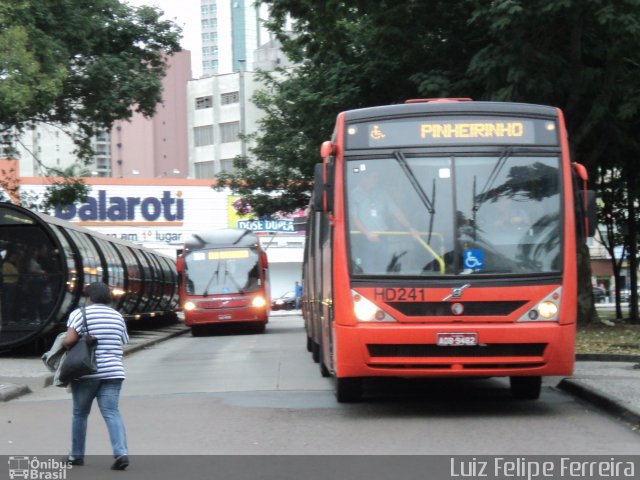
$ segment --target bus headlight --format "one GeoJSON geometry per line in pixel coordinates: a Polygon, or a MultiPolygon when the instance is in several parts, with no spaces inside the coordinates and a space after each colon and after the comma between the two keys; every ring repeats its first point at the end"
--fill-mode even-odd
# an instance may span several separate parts
{"type": "Polygon", "coordinates": [[[191,301],[188,301],[184,303],[183,308],[185,311],[189,311],[193,310],[197,308],[197,306],[195,303],[191,301]]]}
{"type": "Polygon", "coordinates": [[[558,287],[541,299],[516,321],[521,322],[550,321],[559,321],[559,306],[562,299],[562,287],[558,287]]]}
{"type": "Polygon", "coordinates": [[[257,296],[253,298],[252,302],[252,306],[256,308],[261,308],[265,306],[266,304],[266,300],[261,296],[257,296]]]}
{"type": "Polygon", "coordinates": [[[558,311],[558,306],[554,302],[548,301],[542,301],[538,306],[538,312],[543,319],[549,319],[553,318],[557,315],[558,311]]]}
{"type": "Polygon", "coordinates": [[[396,320],[391,316],[387,314],[372,302],[361,296],[358,292],[352,291],[352,297],[354,304],[354,313],[357,319],[362,322],[395,322],[396,320]]]}

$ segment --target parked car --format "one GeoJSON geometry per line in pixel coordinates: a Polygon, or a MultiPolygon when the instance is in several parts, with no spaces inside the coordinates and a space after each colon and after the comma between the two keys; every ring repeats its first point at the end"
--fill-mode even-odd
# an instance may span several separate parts
{"type": "Polygon", "coordinates": [[[293,310],[295,307],[295,294],[293,291],[289,291],[277,298],[272,301],[271,308],[273,310],[293,310]]]}
{"type": "Polygon", "coordinates": [[[606,299],[607,295],[607,293],[605,289],[601,287],[595,286],[593,286],[593,294],[595,302],[598,303],[602,302],[606,299]]]}

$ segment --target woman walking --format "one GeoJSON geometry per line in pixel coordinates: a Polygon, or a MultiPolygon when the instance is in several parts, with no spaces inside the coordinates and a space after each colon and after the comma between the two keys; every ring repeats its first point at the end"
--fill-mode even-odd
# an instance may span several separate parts
{"type": "Polygon", "coordinates": [[[119,412],[119,397],[122,384],[125,378],[125,372],[122,360],[123,354],[123,345],[129,341],[125,323],[121,314],[109,306],[112,300],[110,288],[105,283],[97,282],[89,285],[85,293],[88,298],[87,307],[74,310],[69,316],[67,333],[64,342],[66,348],[73,346],[81,335],[85,334],[83,324],[83,315],[86,315],[88,329],[90,334],[98,339],[96,358],[98,369],[95,374],[87,375],[71,382],[73,405],[72,432],[72,445],[71,452],[64,460],[73,465],[84,465],[87,422],[93,401],[96,398],[99,408],[108,430],[115,460],[111,467],[115,470],[125,470],[129,464],[125,427],[119,412]]]}

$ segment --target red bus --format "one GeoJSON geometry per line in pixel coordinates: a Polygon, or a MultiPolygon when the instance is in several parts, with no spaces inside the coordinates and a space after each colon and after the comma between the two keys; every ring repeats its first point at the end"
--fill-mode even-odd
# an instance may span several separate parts
{"type": "Polygon", "coordinates": [[[195,234],[185,241],[184,249],[177,262],[179,275],[180,301],[184,314],[186,326],[190,326],[194,335],[198,335],[206,325],[225,323],[245,323],[255,326],[261,331],[265,330],[270,311],[269,277],[267,256],[254,232],[242,229],[219,229],[195,234]]]}
{"type": "Polygon", "coordinates": [[[511,392],[515,398],[536,399],[540,393],[542,376],[573,374],[577,302],[576,243],[585,239],[586,169],[570,161],[566,130],[561,110],[547,106],[497,102],[477,102],[464,99],[437,99],[346,111],[338,115],[332,140],[321,145],[323,163],[316,165],[316,180],[309,210],[303,277],[306,294],[304,309],[307,343],[324,376],[334,376],[338,402],[358,401],[363,394],[363,379],[370,377],[509,377],[511,392]]]}

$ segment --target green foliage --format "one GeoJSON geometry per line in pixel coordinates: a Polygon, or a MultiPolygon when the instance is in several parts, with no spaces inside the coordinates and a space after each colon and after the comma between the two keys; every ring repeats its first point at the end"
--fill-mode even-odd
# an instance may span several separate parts
{"type": "MultiPolygon", "coordinates": [[[[606,211],[615,211],[628,196],[627,206],[637,204],[640,199],[638,159],[640,146],[640,0],[496,0],[491,2],[436,0],[377,1],[361,0],[262,0],[269,5],[272,20],[268,25],[283,45],[284,51],[299,66],[270,79],[267,89],[256,97],[256,103],[267,112],[251,153],[259,164],[240,168],[236,175],[220,175],[219,180],[267,213],[305,206],[312,179],[313,165],[320,160],[317,150],[322,140],[330,139],[332,126],[338,112],[348,109],[400,102],[415,97],[470,97],[477,100],[500,100],[556,105],[565,113],[573,158],[587,166],[593,184],[606,186],[606,211]],[[624,188],[611,188],[611,179],[619,177],[626,180],[624,188]]],[[[622,242],[636,242],[635,214],[624,221],[629,230],[622,242]]],[[[589,291],[589,276],[586,252],[581,252],[585,267],[580,274],[583,292],[589,291]]],[[[596,314],[592,307],[582,309],[586,318],[596,314]]],[[[635,251],[635,243],[630,243],[628,251],[635,251]]],[[[620,241],[620,236],[611,235],[614,242],[620,241]]],[[[619,223],[611,231],[621,231],[619,223]]],[[[635,271],[634,257],[630,268],[635,271]]]]}
{"type": "Polygon", "coordinates": [[[135,110],[147,116],[152,115],[162,95],[161,81],[166,68],[165,56],[179,50],[180,29],[174,23],[160,20],[161,11],[151,7],[133,8],[117,0],[59,0],[55,1],[18,0],[0,3],[0,132],[18,134],[32,121],[44,121],[61,125],[76,124],[79,128],[75,138],[80,158],[87,159],[92,155],[89,138],[99,131],[109,128],[115,120],[130,118],[135,110]]]}
{"type": "Polygon", "coordinates": [[[58,206],[71,205],[77,202],[83,202],[87,199],[90,189],[84,182],[82,178],[89,175],[88,170],[77,164],[61,170],[57,169],[50,169],[56,175],[51,181],[51,186],[47,188],[39,208],[46,210],[52,209],[58,206]]]}
{"type": "MultiPolygon", "coordinates": [[[[606,0],[502,0],[490,2],[435,0],[425,2],[418,0],[405,1],[265,0],[271,11],[270,29],[276,34],[288,56],[300,66],[269,78],[268,88],[254,100],[267,113],[251,154],[261,163],[258,167],[241,168],[236,175],[222,175],[217,179],[235,189],[245,177],[242,193],[250,195],[252,187],[261,189],[260,198],[273,195],[264,211],[290,208],[292,199],[282,194],[291,185],[310,185],[314,164],[319,160],[318,149],[321,141],[330,138],[332,125],[339,110],[400,102],[413,97],[470,97],[475,99],[519,101],[560,106],[566,115],[574,157],[588,167],[594,179],[598,174],[598,165],[615,165],[619,161],[635,162],[638,150],[638,128],[640,116],[640,2],[636,0],[613,2],[606,0]],[[288,17],[293,20],[292,32],[288,30],[288,17]],[[274,198],[284,198],[281,206],[274,198]]],[[[296,195],[302,207],[308,196],[296,195]]]]}

